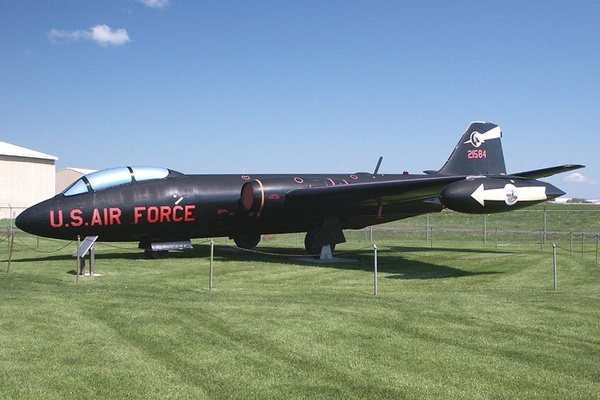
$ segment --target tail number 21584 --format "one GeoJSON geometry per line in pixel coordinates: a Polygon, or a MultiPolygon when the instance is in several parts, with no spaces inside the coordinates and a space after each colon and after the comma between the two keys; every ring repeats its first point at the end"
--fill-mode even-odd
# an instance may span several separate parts
{"type": "Polygon", "coordinates": [[[487,158],[487,152],[486,150],[476,149],[469,149],[467,152],[467,158],[470,159],[483,159],[487,158]]]}

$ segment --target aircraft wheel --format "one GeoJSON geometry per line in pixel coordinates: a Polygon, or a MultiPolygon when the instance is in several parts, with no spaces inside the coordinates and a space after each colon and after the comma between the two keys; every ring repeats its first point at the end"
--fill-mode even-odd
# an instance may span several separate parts
{"type": "MultiPolygon", "coordinates": [[[[311,255],[320,256],[321,252],[321,246],[314,245],[314,238],[319,234],[320,229],[315,229],[315,230],[307,232],[305,239],[305,248],[308,254],[311,255]]],[[[330,245],[332,253],[335,249],[335,243],[330,245]]]]}
{"type": "Polygon", "coordinates": [[[233,238],[236,245],[241,248],[247,249],[251,249],[256,247],[257,246],[261,239],[261,234],[247,234],[243,235],[237,236],[233,238]]]}

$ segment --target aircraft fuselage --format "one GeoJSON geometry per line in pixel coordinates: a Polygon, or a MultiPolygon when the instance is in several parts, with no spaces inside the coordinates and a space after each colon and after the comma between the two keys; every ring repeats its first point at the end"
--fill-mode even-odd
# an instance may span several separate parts
{"type": "Polygon", "coordinates": [[[20,225],[27,231],[27,225],[31,225],[38,235],[66,239],[93,235],[104,241],[152,240],[156,238],[182,239],[225,236],[234,237],[245,234],[259,234],[309,231],[320,227],[325,216],[336,215],[340,220],[342,229],[357,229],[423,213],[440,211],[442,207],[439,202],[402,202],[401,208],[388,201],[385,205],[367,201],[360,204],[326,203],[324,207],[317,204],[286,204],[285,200],[287,192],[298,189],[415,178],[415,175],[393,175],[352,174],[348,175],[240,175],[184,175],[166,179],[135,182],[106,189],[96,192],[67,196],[60,194],[39,204],[22,217],[20,225]],[[263,185],[256,209],[249,203],[246,209],[241,188],[259,181],[263,185]]]}

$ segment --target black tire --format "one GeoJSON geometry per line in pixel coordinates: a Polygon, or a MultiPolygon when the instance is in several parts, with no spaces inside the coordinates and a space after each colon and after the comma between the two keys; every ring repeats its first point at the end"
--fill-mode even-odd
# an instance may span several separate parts
{"type": "Polygon", "coordinates": [[[261,239],[261,234],[246,234],[237,236],[233,238],[236,245],[241,248],[248,249],[252,249],[257,246],[261,239]]]}
{"type": "MultiPolygon", "coordinates": [[[[322,246],[314,245],[313,243],[316,236],[319,232],[320,228],[307,232],[304,243],[305,244],[305,248],[308,254],[312,256],[320,257],[322,246]]],[[[330,245],[332,253],[335,249],[335,243],[330,245]]]]}

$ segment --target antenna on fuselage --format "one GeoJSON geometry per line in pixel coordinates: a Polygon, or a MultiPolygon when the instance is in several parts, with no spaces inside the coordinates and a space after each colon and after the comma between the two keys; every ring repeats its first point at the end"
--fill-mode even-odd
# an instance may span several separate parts
{"type": "Polygon", "coordinates": [[[382,155],[379,159],[375,169],[373,173],[373,175],[376,175],[378,172],[383,159],[383,157],[382,155]]]}

